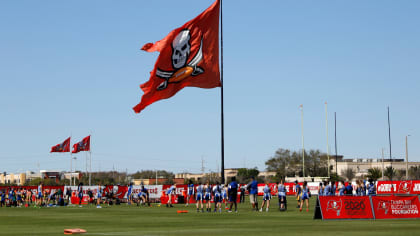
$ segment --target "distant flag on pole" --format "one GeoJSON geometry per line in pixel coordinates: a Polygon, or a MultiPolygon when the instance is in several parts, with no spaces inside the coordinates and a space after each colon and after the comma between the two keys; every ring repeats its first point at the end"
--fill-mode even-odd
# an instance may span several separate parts
{"type": "Polygon", "coordinates": [[[86,137],[81,141],[73,145],[73,148],[72,153],[77,153],[81,151],[90,151],[90,135],[86,137]]]}
{"type": "Polygon", "coordinates": [[[221,86],[220,80],[219,63],[219,22],[220,0],[216,0],[211,6],[199,15],[179,28],[173,30],[163,39],[154,43],[147,43],[141,49],[148,52],[153,52],[158,51],[160,54],[151,73],[150,80],[140,86],[144,93],[139,104],[132,109],[138,114],[147,106],[159,100],[170,98],[180,90],[186,87],[213,88],[221,86]]]}
{"type": "Polygon", "coordinates": [[[70,140],[71,138],[70,137],[66,139],[63,143],[59,144],[56,145],[52,147],[50,152],[52,153],[53,152],[70,152],[70,140]]]}

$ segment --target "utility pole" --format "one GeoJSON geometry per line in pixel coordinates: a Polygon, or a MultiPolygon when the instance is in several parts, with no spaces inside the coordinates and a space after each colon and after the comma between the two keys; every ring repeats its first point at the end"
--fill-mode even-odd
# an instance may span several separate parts
{"type": "Polygon", "coordinates": [[[202,156],[201,160],[202,158],[202,163],[201,167],[202,165],[201,169],[203,176],[204,174],[205,169],[204,164],[204,159],[202,156]]]}
{"type": "Polygon", "coordinates": [[[300,105],[301,113],[301,124],[302,140],[302,165],[303,177],[305,177],[305,156],[304,139],[304,127],[303,123],[304,125],[303,118],[303,104],[300,105]]]}
{"type": "Polygon", "coordinates": [[[382,153],[382,180],[384,180],[384,148],[381,149],[382,153]]]}
{"type": "Polygon", "coordinates": [[[328,167],[328,176],[330,179],[330,163],[329,148],[328,131],[328,117],[327,106],[327,102],[325,102],[325,107],[326,123],[326,131],[327,151],[328,167]]]}
{"type": "Polygon", "coordinates": [[[406,138],[406,180],[408,180],[409,176],[408,170],[409,172],[408,163],[408,136],[409,136],[411,135],[407,135],[406,138]]]}

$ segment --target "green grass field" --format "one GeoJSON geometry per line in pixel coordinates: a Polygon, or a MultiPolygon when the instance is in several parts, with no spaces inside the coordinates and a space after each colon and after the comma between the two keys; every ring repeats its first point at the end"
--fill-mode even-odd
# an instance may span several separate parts
{"type": "Polygon", "coordinates": [[[0,235],[63,235],[64,228],[80,228],[88,230],[85,235],[217,235],[291,235],[374,235],[420,235],[420,220],[379,220],[329,221],[313,220],[313,209],[315,198],[311,199],[311,212],[299,212],[292,197],[288,198],[289,208],[287,212],[281,212],[277,210],[276,199],[272,199],[273,206],[270,212],[252,212],[248,202],[239,205],[238,213],[196,213],[195,206],[184,207],[184,205],[177,205],[173,208],[167,208],[163,206],[142,207],[122,205],[118,206],[105,206],[101,209],[97,209],[93,206],[85,206],[81,208],[76,206],[47,208],[0,208],[0,235]],[[176,210],[190,210],[185,214],[177,214],[176,210]]]}

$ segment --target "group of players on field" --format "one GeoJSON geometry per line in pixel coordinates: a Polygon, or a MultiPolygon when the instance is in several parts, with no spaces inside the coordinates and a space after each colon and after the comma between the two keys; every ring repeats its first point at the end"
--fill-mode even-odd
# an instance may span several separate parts
{"type": "MultiPolygon", "coordinates": [[[[204,184],[195,185],[190,181],[187,188],[186,201],[186,207],[191,199],[195,199],[197,212],[204,212],[204,204],[206,208],[206,212],[212,212],[211,200],[215,203],[213,212],[222,212],[222,203],[228,212],[232,212],[233,206],[236,213],[237,211],[237,204],[238,188],[240,187],[241,199],[241,203],[246,189],[248,192],[253,211],[263,211],[263,207],[268,213],[270,205],[270,201],[273,195],[278,196],[278,205],[281,212],[287,210],[287,189],[283,181],[270,186],[267,182],[263,188],[263,199],[261,208],[258,207],[258,182],[252,177],[251,182],[241,188],[233,176],[229,184],[222,185],[218,183],[211,185],[208,181],[204,184]]],[[[80,206],[84,195],[83,190],[83,183],[79,184],[76,191],[72,192],[70,188],[66,189],[64,194],[60,188],[56,190],[43,190],[42,182],[36,189],[32,190],[22,188],[10,189],[0,191],[0,207],[7,206],[28,206],[32,204],[36,207],[56,205],[65,205],[64,201],[66,198],[69,205],[71,196],[78,196],[80,206]]],[[[358,196],[373,195],[377,194],[374,181],[370,179],[367,181],[358,180],[354,190],[352,184],[341,181],[336,184],[334,181],[329,182],[325,181],[320,183],[318,194],[320,196],[333,196],[354,195],[358,196]]],[[[139,191],[134,194],[133,184],[129,184],[127,192],[127,204],[147,205],[150,206],[149,191],[142,185],[139,191]]],[[[297,206],[301,212],[305,202],[306,207],[306,211],[309,211],[309,198],[312,196],[307,183],[305,180],[302,186],[295,180],[294,190],[298,205],[297,206]]],[[[96,204],[98,208],[101,208],[100,204],[112,202],[113,197],[112,192],[104,194],[104,189],[99,184],[94,195],[90,189],[87,190],[88,202],[96,204]]],[[[176,185],[173,185],[164,192],[169,197],[166,207],[173,207],[172,200],[176,193],[176,185]]]]}

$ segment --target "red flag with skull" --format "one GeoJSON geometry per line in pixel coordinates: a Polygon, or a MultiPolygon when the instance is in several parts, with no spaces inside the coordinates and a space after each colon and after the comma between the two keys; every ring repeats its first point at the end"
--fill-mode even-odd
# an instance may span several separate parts
{"type": "Polygon", "coordinates": [[[77,153],[81,151],[90,151],[90,135],[86,137],[81,141],[73,145],[73,148],[72,153],[77,153]]]}
{"type": "Polygon", "coordinates": [[[70,152],[70,137],[66,139],[63,143],[59,144],[56,145],[52,147],[50,152],[70,152]]]}
{"type": "Polygon", "coordinates": [[[216,88],[220,86],[219,57],[219,13],[220,1],[216,0],[210,7],[192,20],[186,23],[181,27],[174,30],[161,40],[154,43],[148,43],[141,48],[148,52],[158,51],[160,54],[155,64],[155,66],[148,81],[140,86],[144,93],[140,103],[133,108],[137,114],[147,106],[159,100],[171,97],[184,87],[216,88]]]}

